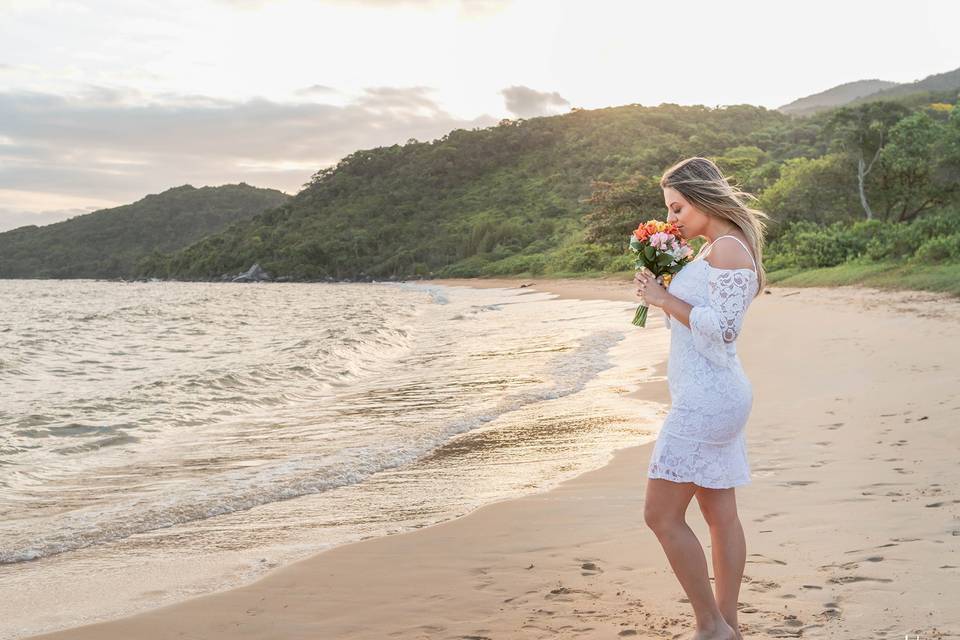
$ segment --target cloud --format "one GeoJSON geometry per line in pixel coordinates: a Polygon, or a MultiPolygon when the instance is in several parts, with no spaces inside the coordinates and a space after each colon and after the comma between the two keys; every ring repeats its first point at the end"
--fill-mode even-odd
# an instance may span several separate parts
{"type": "Polygon", "coordinates": [[[217,0],[220,4],[224,4],[239,9],[258,9],[269,4],[277,4],[276,0],[217,0]]]}
{"type": "Polygon", "coordinates": [[[571,104],[557,92],[540,92],[524,86],[511,86],[500,91],[504,97],[507,109],[519,117],[524,118],[546,115],[555,115],[571,104]]]}
{"type": "Polygon", "coordinates": [[[325,85],[319,84],[315,84],[310,86],[302,88],[296,91],[297,94],[306,96],[315,95],[327,95],[338,92],[335,88],[325,85]]]}
{"type": "MultiPolygon", "coordinates": [[[[494,14],[508,7],[515,0],[323,0],[326,4],[344,6],[383,9],[409,8],[430,10],[452,5],[458,8],[462,16],[469,17],[481,17],[494,14]]],[[[256,10],[272,4],[281,4],[285,0],[217,0],[217,2],[242,10],[256,10]]]]}
{"type": "Polygon", "coordinates": [[[69,218],[96,210],[96,206],[79,209],[56,209],[39,212],[32,212],[0,207],[0,233],[17,228],[30,225],[42,226],[65,220],[69,218]]]}
{"type": "MultiPolygon", "coordinates": [[[[405,143],[409,139],[432,140],[458,128],[483,128],[496,125],[499,120],[486,114],[471,120],[458,119],[442,109],[430,96],[430,87],[371,87],[346,105],[334,105],[311,102],[280,103],[260,98],[236,102],[204,96],[167,94],[149,96],[130,90],[93,87],[73,96],[26,91],[0,91],[0,189],[49,194],[51,203],[59,197],[70,197],[72,202],[92,201],[129,202],[183,183],[198,186],[241,182],[296,193],[314,172],[359,149],[405,143]]],[[[10,228],[3,218],[20,220],[18,213],[9,209],[0,212],[0,228],[10,228]]],[[[66,208],[53,205],[40,210],[66,208]]]]}

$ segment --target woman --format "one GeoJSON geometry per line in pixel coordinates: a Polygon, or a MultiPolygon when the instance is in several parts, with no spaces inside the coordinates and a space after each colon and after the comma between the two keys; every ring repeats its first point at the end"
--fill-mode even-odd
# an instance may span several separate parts
{"type": "Polygon", "coordinates": [[[674,276],[667,291],[646,268],[636,275],[637,293],[647,305],[661,307],[672,337],[667,372],[672,405],[661,429],[649,463],[644,520],[657,537],[694,610],[697,629],[691,640],[741,640],[737,619],[737,601],[746,558],[745,538],[736,510],[735,488],[751,482],[744,432],[752,404],[752,387],[740,364],[735,345],[747,307],[766,283],[761,259],[766,213],[746,207],[745,200],[755,198],[731,185],[712,161],[696,156],[676,164],[665,172],[660,182],[668,212],[668,221],[676,224],[685,239],[705,236],[708,240],[696,257],[674,276]],[[711,590],[704,550],[685,520],[686,507],[695,495],[710,530],[716,596],[711,590]]]}

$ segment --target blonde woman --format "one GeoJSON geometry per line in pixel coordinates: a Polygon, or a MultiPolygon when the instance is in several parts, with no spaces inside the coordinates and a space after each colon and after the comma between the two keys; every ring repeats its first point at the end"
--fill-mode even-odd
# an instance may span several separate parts
{"type": "Polygon", "coordinates": [[[649,464],[644,518],[660,542],[694,610],[697,628],[691,640],[741,640],[737,619],[737,601],[746,559],[745,537],[737,512],[735,488],[751,482],[744,432],[753,402],[752,388],[735,351],[747,307],[766,284],[761,258],[766,214],[745,205],[753,196],[732,186],[713,162],[699,156],[680,161],[664,173],[660,182],[670,222],[675,223],[686,240],[703,236],[707,239],[697,256],[672,278],[668,291],[646,269],[636,275],[637,293],[647,305],[661,308],[672,336],[667,373],[672,405],[659,434],[649,464]],[[709,528],[716,594],[711,590],[704,550],[685,520],[686,507],[695,495],[709,528]]]}

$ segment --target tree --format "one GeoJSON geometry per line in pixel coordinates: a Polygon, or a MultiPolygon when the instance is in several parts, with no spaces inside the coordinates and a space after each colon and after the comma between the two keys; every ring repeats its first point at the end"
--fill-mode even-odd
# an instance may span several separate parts
{"type": "Polygon", "coordinates": [[[897,122],[909,113],[907,107],[893,102],[870,102],[856,107],[846,107],[838,109],[827,123],[827,130],[843,151],[856,160],[857,166],[857,183],[860,201],[867,219],[872,219],[874,215],[867,198],[866,181],[889,138],[888,132],[897,122]]]}
{"type": "MultiPolygon", "coordinates": [[[[885,187],[883,192],[886,202],[886,218],[898,221],[910,221],[922,212],[937,205],[944,204],[957,189],[957,182],[952,179],[942,179],[945,173],[940,167],[950,160],[947,147],[951,144],[951,127],[932,118],[924,112],[917,112],[904,118],[890,130],[889,142],[884,148],[880,157],[884,169],[885,187]]],[[[953,127],[954,136],[957,129],[953,127]]]]}
{"type": "Polygon", "coordinates": [[[584,201],[594,208],[584,216],[586,242],[611,245],[622,251],[626,251],[629,241],[629,235],[642,221],[655,217],[655,212],[664,209],[663,195],[658,179],[641,174],[636,174],[622,182],[591,181],[593,193],[584,201]]]}
{"type": "MultiPolygon", "coordinates": [[[[777,226],[797,220],[809,220],[823,225],[836,220],[857,218],[856,177],[849,171],[846,156],[835,152],[816,159],[798,158],[788,160],[782,165],[779,179],[761,195],[761,208],[769,212],[776,221],[777,226]]],[[[771,235],[778,235],[776,229],[771,229],[771,235]]]]}

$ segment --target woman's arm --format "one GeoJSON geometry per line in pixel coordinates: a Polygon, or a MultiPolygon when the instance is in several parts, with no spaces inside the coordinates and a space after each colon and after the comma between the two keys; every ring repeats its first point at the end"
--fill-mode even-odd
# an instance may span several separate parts
{"type": "MultiPolygon", "coordinates": [[[[718,243],[710,250],[710,260],[703,258],[710,266],[719,269],[735,269],[743,267],[750,267],[751,263],[748,257],[737,243],[731,241],[726,243],[718,243]]],[[[690,316],[693,306],[679,298],[671,295],[667,289],[664,300],[660,306],[672,319],[678,320],[690,329],[690,316]]]]}
{"type": "Polygon", "coordinates": [[[693,306],[679,298],[668,293],[661,308],[671,317],[671,321],[677,320],[689,328],[690,324],[689,317],[693,306]]]}

